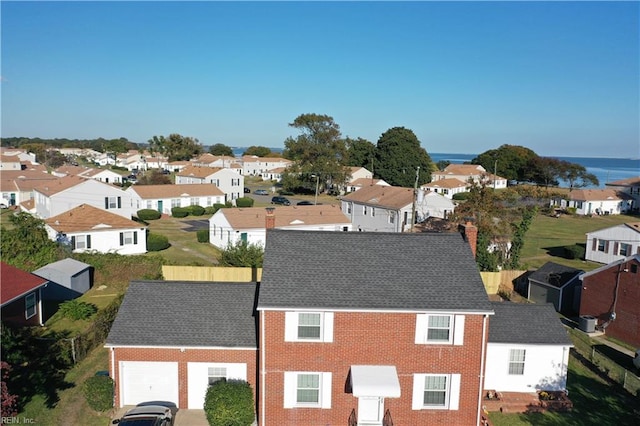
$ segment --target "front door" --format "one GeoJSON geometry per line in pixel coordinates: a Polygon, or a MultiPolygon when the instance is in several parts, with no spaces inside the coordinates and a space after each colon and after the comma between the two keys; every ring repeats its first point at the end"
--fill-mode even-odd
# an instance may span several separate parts
{"type": "Polygon", "coordinates": [[[162,215],[163,211],[163,202],[162,200],[158,200],[158,210],[162,215]]]}
{"type": "Polygon", "coordinates": [[[358,426],[369,426],[382,425],[384,406],[384,398],[376,397],[358,397],[358,426]]]}

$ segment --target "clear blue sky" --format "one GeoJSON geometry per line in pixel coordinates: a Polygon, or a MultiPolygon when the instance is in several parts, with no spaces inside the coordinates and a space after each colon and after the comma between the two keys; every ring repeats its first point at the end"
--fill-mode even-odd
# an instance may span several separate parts
{"type": "Polygon", "coordinates": [[[203,144],[282,147],[285,139],[300,133],[287,125],[303,112],[333,116],[344,136],[365,138],[374,143],[389,128],[401,125],[414,131],[427,152],[478,153],[506,144],[524,145],[542,156],[640,157],[640,105],[639,2],[347,2],[255,2],[1,2],[2,45],[1,68],[2,136],[83,139],[125,137],[134,142],[145,142],[154,135],[177,133],[198,138],[203,144]]]}

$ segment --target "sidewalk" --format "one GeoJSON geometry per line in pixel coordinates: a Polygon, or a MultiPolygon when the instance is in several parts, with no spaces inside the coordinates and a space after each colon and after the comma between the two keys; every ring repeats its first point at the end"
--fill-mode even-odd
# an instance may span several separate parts
{"type": "Polygon", "coordinates": [[[599,335],[595,336],[591,336],[588,334],[586,334],[594,340],[601,344],[603,344],[612,348],[623,354],[627,355],[633,359],[635,355],[634,351],[628,349],[613,342],[606,338],[604,334],[599,335]]]}

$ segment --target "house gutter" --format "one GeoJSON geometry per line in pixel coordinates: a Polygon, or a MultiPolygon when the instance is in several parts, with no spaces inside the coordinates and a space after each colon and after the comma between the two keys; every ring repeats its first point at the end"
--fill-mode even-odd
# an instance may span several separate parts
{"type": "Polygon", "coordinates": [[[265,335],[265,311],[260,311],[261,325],[261,334],[260,345],[262,348],[260,357],[261,359],[261,368],[260,366],[261,374],[260,373],[261,381],[261,386],[260,384],[261,392],[260,398],[261,400],[261,408],[260,413],[261,419],[260,426],[266,426],[266,417],[265,413],[266,409],[265,400],[266,376],[265,363],[266,353],[265,346],[266,342],[265,335]]]}
{"type": "Polygon", "coordinates": [[[484,383],[485,354],[486,346],[486,340],[487,320],[488,316],[486,313],[483,317],[483,326],[482,341],[481,362],[480,373],[479,375],[480,381],[478,397],[477,415],[477,419],[476,424],[480,425],[482,406],[482,398],[484,383]]]}

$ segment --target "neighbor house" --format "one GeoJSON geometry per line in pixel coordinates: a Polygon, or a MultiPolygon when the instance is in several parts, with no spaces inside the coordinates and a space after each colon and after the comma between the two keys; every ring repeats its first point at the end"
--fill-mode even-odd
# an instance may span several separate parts
{"type": "Polygon", "coordinates": [[[469,183],[470,180],[477,184],[483,184],[498,189],[502,189],[507,187],[507,179],[488,172],[486,170],[483,166],[470,164],[450,164],[442,171],[432,172],[432,178],[431,182],[433,183],[439,180],[450,179],[457,179],[465,183],[469,183]]]}
{"type": "Polygon", "coordinates": [[[424,220],[429,217],[445,218],[454,211],[455,206],[452,201],[440,195],[420,190],[416,191],[411,188],[375,185],[370,185],[348,194],[342,198],[342,210],[350,219],[354,228],[360,231],[387,232],[405,232],[411,228],[413,215],[415,210],[416,223],[424,220]]]}
{"type": "Polygon", "coordinates": [[[208,386],[222,379],[239,379],[248,381],[254,392],[257,388],[257,347],[254,308],[256,283],[231,283],[152,281],[134,281],[129,284],[127,292],[104,345],[109,351],[109,372],[115,383],[115,408],[156,400],[174,402],[179,409],[203,409],[205,396],[208,386]]]}
{"type": "Polygon", "coordinates": [[[57,180],[58,178],[50,174],[37,170],[25,170],[21,171],[3,171],[0,177],[0,189],[2,202],[8,206],[12,206],[19,205],[24,202],[30,200],[34,197],[34,188],[43,185],[44,183],[57,180]]]}
{"type": "Polygon", "coordinates": [[[640,254],[634,254],[585,273],[581,275],[582,285],[582,291],[579,314],[581,317],[585,316],[596,317],[596,327],[607,335],[636,347],[640,347],[640,254]]]}
{"type": "Polygon", "coordinates": [[[175,183],[179,185],[184,184],[212,184],[218,187],[225,195],[225,202],[228,201],[234,202],[237,198],[244,196],[244,176],[231,169],[225,168],[217,168],[194,166],[189,166],[176,173],[175,178],[175,183]]]}
{"type": "Polygon", "coordinates": [[[151,209],[156,210],[161,213],[171,215],[172,208],[177,207],[187,207],[193,205],[198,205],[204,207],[209,207],[215,204],[225,204],[225,195],[216,185],[188,184],[176,185],[170,184],[165,185],[135,185],[128,188],[125,192],[131,195],[134,212],[143,209],[151,209]]]}
{"type": "Polygon", "coordinates": [[[570,208],[575,209],[575,213],[579,215],[603,215],[627,213],[633,208],[633,197],[625,192],[619,191],[612,189],[578,189],[563,195],[558,195],[552,198],[551,205],[566,209],[570,208]]]}
{"type": "Polygon", "coordinates": [[[44,325],[44,320],[42,298],[42,290],[48,284],[48,280],[0,261],[0,276],[2,285],[0,287],[0,302],[1,322],[16,326],[27,326],[44,325]]]}
{"type": "Polygon", "coordinates": [[[5,171],[18,171],[22,169],[21,160],[17,155],[8,155],[0,154],[0,170],[5,171]]]}
{"type": "Polygon", "coordinates": [[[74,176],[67,176],[53,181],[47,182],[35,188],[34,193],[36,214],[41,218],[46,219],[60,214],[83,204],[87,204],[121,216],[130,220],[132,211],[130,195],[118,187],[90,179],[74,176]]]}
{"type": "MultiPolygon", "coordinates": [[[[266,157],[248,156],[246,155],[241,158],[242,166],[242,174],[246,176],[262,176],[263,180],[267,180],[265,175],[274,175],[276,169],[284,170],[292,164],[292,161],[281,157],[266,157]]],[[[278,180],[270,177],[269,179],[278,180]]]]}
{"type": "Polygon", "coordinates": [[[481,396],[484,386],[484,367],[489,317],[493,313],[469,244],[458,234],[282,231],[268,230],[262,278],[257,302],[260,351],[258,409],[260,425],[325,425],[329,424],[380,425],[384,424],[413,425],[439,424],[478,425],[482,413],[481,396]],[[426,268],[420,259],[427,259],[431,266],[426,268]]]}
{"type": "Polygon", "coordinates": [[[72,251],[77,253],[84,252],[117,253],[126,255],[147,253],[146,236],[146,227],[139,223],[102,209],[86,204],[81,205],[58,215],[45,219],[45,228],[50,239],[69,246],[72,251]]]}
{"type": "Polygon", "coordinates": [[[580,304],[580,294],[581,284],[579,277],[584,271],[552,262],[547,262],[528,276],[528,290],[527,297],[531,302],[538,303],[552,303],[556,310],[568,316],[573,316],[578,312],[580,304]]]}
{"type": "Polygon", "coordinates": [[[459,179],[455,178],[448,178],[444,179],[436,180],[421,186],[421,189],[428,190],[441,195],[451,200],[455,194],[466,192],[469,190],[469,184],[459,179]]]}
{"type": "Polygon", "coordinates": [[[633,197],[633,211],[637,213],[640,209],[640,175],[635,177],[629,178],[606,183],[605,185],[609,188],[617,191],[625,193],[632,197],[633,197]]]}
{"type": "Polygon", "coordinates": [[[209,220],[209,242],[222,250],[229,244],[233,244],[242,241],[264,247],[266,230],[271,228],[291,230],[332,231],[352,231],[352,225],[347,216],[336,205],[321,205],[299,206],[283,206],[263,208],[259,207],[253,208],[227,208],[219,209],[209,220]]]}
{"type": "Polygon", "coordinates": [[[495,313],[490,319],[485,382],[485,391],[502,392],[533,393],[537,391],[553,391],[566,390],[568,358],[572,343],[552,304],[519,304],[508,302],[494,302],[490,303],[495,313]]]}
{"type": "Polygon", "coordinates": [[[367,178],[359,178],[353,180],[346,184],[345,189],[345,193],[348,193],[356,191],[362,188],[374,185],[385,186],[391,186],[387,182],[381,179],[367,178]]]}
{"type": "Polygon", "coordinates": [[[614,226],[587,233],[585,253],[585,259],[587,260],[606,264],[636,254],[640,254],[640,222],[634,222],[614,226]]]}

